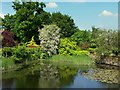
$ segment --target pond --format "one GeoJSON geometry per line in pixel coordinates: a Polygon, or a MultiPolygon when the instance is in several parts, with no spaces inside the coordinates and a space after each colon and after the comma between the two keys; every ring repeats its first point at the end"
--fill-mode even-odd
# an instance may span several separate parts
{"type": "Polygon", "coordinates": [[[86,66],[82,66],[78,68],[79,67],[58,66],[53,65],[50,63],[41,63],[37,65],[34,65],[26,69],[18,71],[11,72],[9,73],[5,73],[3,74],[2,83],[2,88],[118,88],[120,85],[118,84],[112,84],[104,83],[99,81],[93,80],[91,80],[87,78],[85,78],[83,73],[90,72],[94,69],[93,68],[86,66]]]}

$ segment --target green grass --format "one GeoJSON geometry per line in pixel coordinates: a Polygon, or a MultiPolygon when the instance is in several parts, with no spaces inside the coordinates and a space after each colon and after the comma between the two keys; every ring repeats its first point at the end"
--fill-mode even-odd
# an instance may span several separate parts
{"type": "Polygon", "coordinates": [[[2,68],[5,70],[13,70],[11,69],[15,67],[15,63],[13,59],[11,57],[7,58],[1,57],[2,63],[2,68]]]}
{"type": "Polygon", "coordinates": [[[52,56],[52,57],[48,59],[52,61],[52,62],[56,62],[56,64],[70,65],[85,65],[89,66],[94,65],[94,60],[92,60],[89,56],[85,55],[76,56],[72,56],[66,55],[67,56],[63,55],[54,55],[56,56],[52,56]]]}
{"type": "MultiPolygon", "coordinates": [[[[58,66],[62,66],[75,67],[76,66],[77,67],[86,66],[90,66],[91,67],[92,66],[93,68],[94,64],[94,60],[93,60],[88,56],[87,55],[73,56],[65,55],[67,56],[63,55],[55,55],[50,58],[47,59],[49,60],[44,60],[42,61],[47,61],[53,64],[54,65],[58,66]]],[[[16,69],[17,67],[18,69],[18,67],[17,63],[16,65],[12,57],[7,58],[1,57],[2,63],[2,67],[3,67],[5,71],[12,71],[16,69]]]]}

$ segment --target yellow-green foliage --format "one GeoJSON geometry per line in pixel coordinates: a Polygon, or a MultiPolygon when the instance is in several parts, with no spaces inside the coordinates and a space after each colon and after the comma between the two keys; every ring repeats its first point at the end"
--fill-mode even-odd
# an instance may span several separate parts
{"type": "Polygon", "coordinates": [[[78,52],[80,52],[80,55],[89,55],[89,51],[86,50],[82,50],[78,52]]]}
{"type": "Polygon", "coordinates": [[[61,39],[60,41],[59,50],[59,54],[64,55],[88,55],[89,53],[89,52],[85,50],[81,50],[77,45],[77,42],[70,41],[68,38],[64,38],[66,39],[61,39]]]}
{"type": "Polygon", "coordinates": [[[90,48],[87,50],[91,53],[95,53],[96,49],[97,48],[90,48]]]}
{"type": "Polygon", "coordinates": [[[68,38],[64,38],[66,39],[61,39],[60,42],[59,50],[59,54],[64,55],[79,55],[80,54],[79,50],[80,52],[80,48],[76,45],[77,43],[69,40],[68,38]]]}
{"type": "Polygon", "coordinates": [[[38,46],[34,40],[34,36],[32,37],[30,42],[28,42],[27,46],[30,47],[35,47],[39,46],[39,44],[38,46]]]}

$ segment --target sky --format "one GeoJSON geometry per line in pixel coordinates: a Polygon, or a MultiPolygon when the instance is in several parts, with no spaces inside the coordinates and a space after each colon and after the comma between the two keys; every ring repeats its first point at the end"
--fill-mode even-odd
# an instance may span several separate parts
{"type": "MultiPolygon", "coordinates": [[[[77,0],[77,2],[69,2],[71,1],[67,2],[68,1],[64,2],[55,2],[55,0],[52,0],[52,2],[45,2],[46,6],[47,6],[44,10],[51,13],[56,12],[62,12],[60,13],[65,14],[71,16],[72,20],[73,18],[76,25],[77,27],[78,25],[78,28],[82,30],[82,29],[91,30],[92,25],[93,26],[101,28],[110,29],[117,29],[118,27],[118,2],[112,2],[113,1],[109,2],[88,2],[84,0],[77,0]]],[[[12,2],[5,2],[5,1],[1,3],[0,16],[3,17],[4,17],[4,15],[8,13],[11,14],[15,14],[15,12],[12,8],[12,2]]]]}

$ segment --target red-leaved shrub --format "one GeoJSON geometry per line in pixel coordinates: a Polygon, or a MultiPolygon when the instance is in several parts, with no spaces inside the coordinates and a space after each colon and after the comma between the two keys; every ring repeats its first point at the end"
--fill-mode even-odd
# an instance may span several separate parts
{"type": "Polygon", "coordinates": [[[2,42],[2,46],[5,47],[11,47],[16,45],[16,42],[15,42],[13,33],[7,30],[5,30],[1,33],[3,37],[2,42]]]}

